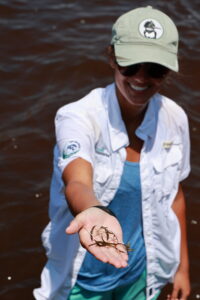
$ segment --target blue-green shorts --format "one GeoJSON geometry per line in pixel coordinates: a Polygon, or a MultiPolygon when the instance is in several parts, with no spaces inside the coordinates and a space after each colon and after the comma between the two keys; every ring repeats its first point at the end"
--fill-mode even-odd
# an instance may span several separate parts
{"type": "MultiPolygon", "coordinates": [[[[101,292],[87,291],[89,290],[84,289],[77,284],[74,286],[67,300],[146,300],[146,269],[142,274],[137,281],[132,284],[121,286],[109,291],[101,292]]],[[[151,300],[156,300],[161,292],[156,293],[158,294],[151,300]]]]}

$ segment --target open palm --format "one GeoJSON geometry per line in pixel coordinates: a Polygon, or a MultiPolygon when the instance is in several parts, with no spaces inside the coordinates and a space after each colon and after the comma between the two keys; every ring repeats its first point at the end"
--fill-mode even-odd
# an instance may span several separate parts
{"type": "Polygon", "coordinates": [[[66,230],[67,234],[79,233],[79,237],[81,245],[92,254],[99,260],[105,263],[109,263],[117,268],[122,268],[127,266],[128,256],[126,249],[123,245],[122,232],[121,226],[116,218],[101,210],[99,208],[91,207],[78,214],[73,220],[70,224],[66,230]]]}

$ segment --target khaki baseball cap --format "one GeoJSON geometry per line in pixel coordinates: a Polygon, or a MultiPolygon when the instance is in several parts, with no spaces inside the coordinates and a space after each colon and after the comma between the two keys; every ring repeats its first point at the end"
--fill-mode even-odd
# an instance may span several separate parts
{"type": "Polygon", "coordinates": [[[120,16],[114,24],[112,30],[112,37],[111,44],[114,45],[116,59],[118,64],[121,66],[126,66],[139,63],[151,62],[160,64],[174,71],[178,72],[178,60],[177,55],[179,38],[177,29],[173,21],[164,13],[149,6],[143,7],[132,10],[120,16]]]}

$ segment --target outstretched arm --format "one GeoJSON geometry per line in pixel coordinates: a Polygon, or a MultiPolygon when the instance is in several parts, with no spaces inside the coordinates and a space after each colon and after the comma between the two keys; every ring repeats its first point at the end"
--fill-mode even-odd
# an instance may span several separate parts
{"type": "Polygon", "coordinates": [[[174,300],[178,299],[185,300],[187,299],[190,293],[189,267],[188,251],[187,244],[186,223],[185,209],[186,207],[185,202],[185,198],[182,190],[181,185],[179,185],[179,189],[173,204],[172,208],[177,216],[178,219],[180,224],[181,234],[181,244],[180,263],[179,267],[175,275],[174,280],[173,289],[172,293],[168,297],[169,300],[174,300]],[[179,296],[180,298],[177,297],[179,296]]]}
{"type": "Polygon", "coordinates": [[[119,243],[122,243],[122,232],[121,227],[117,219],[106,212],[93,206],[101,205],[94,195],[92,184],[93,173],[91,164],[85,160],[80,158],[77,158],[66,167],[63,173],[63,180],[66,186],[65,193],[71,212],[75,217],[66,230],[66,234],[71,234],[78,233],[82,246],[85,248],[97,258],[103,262],[109,263],[113,265],[117,268],[122,268],[127,266],[128,255],[123,247],[121,252],[114,247],[101,247],[97,245],[92,245],[93,243],[91,239],[91,231],[94,226],[106,228],[115,234],[119,243]]]}

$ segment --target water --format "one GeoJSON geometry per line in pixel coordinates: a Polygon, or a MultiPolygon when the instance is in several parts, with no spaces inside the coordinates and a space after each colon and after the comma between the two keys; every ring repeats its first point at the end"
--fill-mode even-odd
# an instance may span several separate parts
{"type": "MultiPolygon", "coordinates": [[[[127,10],[137,7],[134,1],[122,0],[95,0],[91,1],[77,0],[71,1],[57,0],[29,1],[25,0],[11,1],[1,0],[0,5],[0,77],[1,81],[0,122],[0,167],[1,176],[0,235],[1,239],[0,262],[0,298],[4,300],[18,299],[23,300],[32,299],[32,289],[38,285],[40,272],[45,260],[44,252],[41,246],[40,234],[48,219],[47,212],[49,193],[49,186],[52,169],[52,150],[54,143],[54,118],[56,110],[64,104],[78,99],[97,86],[104,86],[112,81],[112,73],[108,65],[105,51],[110,39],[110,28],[117,17],[127,10]]],[[[182,0],[167,2],[162,0],[155,6],[170,15],[176,22],[179,28],[181,36],[180,48],[181,72],[171,83],[164,88],[163,92],[177,101],[187,112],[189,116],[192,146],[192,171],[190,177],[185,181],[184,186],[187,199],[188,211],[187,216],[191,270],[192,293],[189,299],[197,299],[200,294],[200,285],[199,274],[200,270],[199,253],[200,249],[199,234],[200,214],[199,187],[200,168],[199,151],[200,93],[199,82],[200,56],[199,15],[200,4],[198,0],[182,0]]],[[[156,1],[140,1],[140,5],[152,5],[156,1]]],[[[164,299],[165,290],[160,299],[164,299]]]]}

